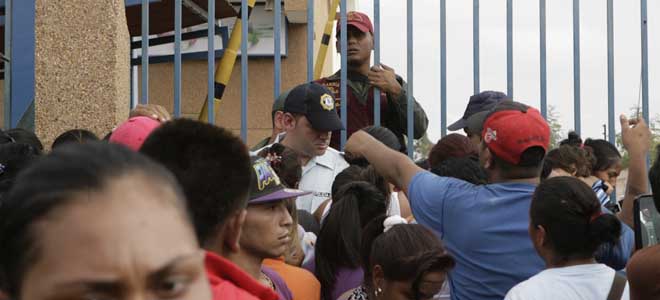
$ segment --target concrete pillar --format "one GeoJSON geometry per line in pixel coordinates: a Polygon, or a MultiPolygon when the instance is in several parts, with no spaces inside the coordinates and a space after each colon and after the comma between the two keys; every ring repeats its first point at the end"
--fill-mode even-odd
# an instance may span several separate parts
{"type": "Polygon", "coordinates": [[[102,137],[119,123],[127,118],[129,110],[130,77],[129,62],[129,37],[125,13],[124,0],[68,0],[64,1],[36,0],[35,43],[35,125],[37,133],[47,147],[52,143],[53,139],[66,130],[77,128],[87,128],[102,137]]]}

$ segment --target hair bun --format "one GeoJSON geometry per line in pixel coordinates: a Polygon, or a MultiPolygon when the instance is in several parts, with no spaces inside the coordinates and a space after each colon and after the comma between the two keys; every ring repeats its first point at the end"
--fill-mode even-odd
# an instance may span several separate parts
{"type": "Polygon", "coordinates": [[[383,225],[384,229],[383,232],[386,232],[390,230],[393,226],[403,224],[408,224],[407,220],[398,215],[394,215],[387,218],[383,221],[383,225]]]}

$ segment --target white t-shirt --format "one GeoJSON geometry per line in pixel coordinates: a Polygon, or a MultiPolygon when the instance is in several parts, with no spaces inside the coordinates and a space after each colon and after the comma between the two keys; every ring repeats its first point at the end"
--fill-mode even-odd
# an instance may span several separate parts
{"type": "MultiPolygon", "coordinates": [[[[584,264],[573,266],[547,269],[513,287],[507,294],[504,300],[567,300],[606,299],[609,293],[614,279],[615,271],[604,264],[584,264]]],[[[627,282],[621,300],[629,300],[629,288],[627,282]]]]}

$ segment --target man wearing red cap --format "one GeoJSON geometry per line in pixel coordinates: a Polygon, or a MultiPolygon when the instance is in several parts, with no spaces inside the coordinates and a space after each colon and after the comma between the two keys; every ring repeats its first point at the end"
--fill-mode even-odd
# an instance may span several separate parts
{"type": "MultiPolygon", "coordinates": [[[[382,125],[393,131],[403,146],[403,136],[407,131],[407,101],[406,84],[401,77],[397,75],[393,69],[382,64],[371,66],[371,53],[374,47],[373,34],[373,26],[368,16],[360,12],[347,12],[347,47],[346,51],[348,67],[347,98],[348,119],[347,130],[348,136],[361,129],[374,124],[374,87],[380,88],[380,94],[382,125]]],[[[415,100],[413,105],[414,119],[414,134],[413,138],[417,139],[422,137],[426,131],[428,124],[428,119],[422,107],[415,100]]],[[[340,106],[340,90],[340,71],[328,77],[320,79],[316,82],[325,86],[334,93],[338,114],[340,106]]],[[[339,150],[340,142],[340,131],[332,133],[331,147],[339,150]]],[[[336,49],[341,53],[340,40],[340,26],[339,21],[336,28],[337,36],[336,49]]]]}
{"type": "Polygon", "coordinates": [[[483,118],[482,142],[479,147],[480,164],[486,169],[490,185],[475,185],[458,179],[437,176],[418,167],[404,155],[390,150],[363,132],[357,132],[349,140],[346,146],[346,154],[365,158],[388,180],[407,193],[415,220],[421,224],[431,228],[440,236],[448,250],[456,260],[456,267],[450,273],[449,279],[452,299],[503,299],[508,290],[518,283],[542,271],[545,265],[534,249],[528,234],[530,200],[537,185],[544,155],[548,148],[550,131],[547,123],[536,109],[511,101],[503,101],[483,118]]]}

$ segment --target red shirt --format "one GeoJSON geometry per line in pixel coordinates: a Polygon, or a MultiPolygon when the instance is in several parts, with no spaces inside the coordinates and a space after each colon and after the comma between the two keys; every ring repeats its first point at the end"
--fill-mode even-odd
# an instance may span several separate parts
{"type": "Polygon", "coordinates": [[[205,259],[205,267],[212,291],[213,300],[278,300],[278,296],[274,291],[255,280],[231,262],[213,253],[207,251],[205,259]]]}

